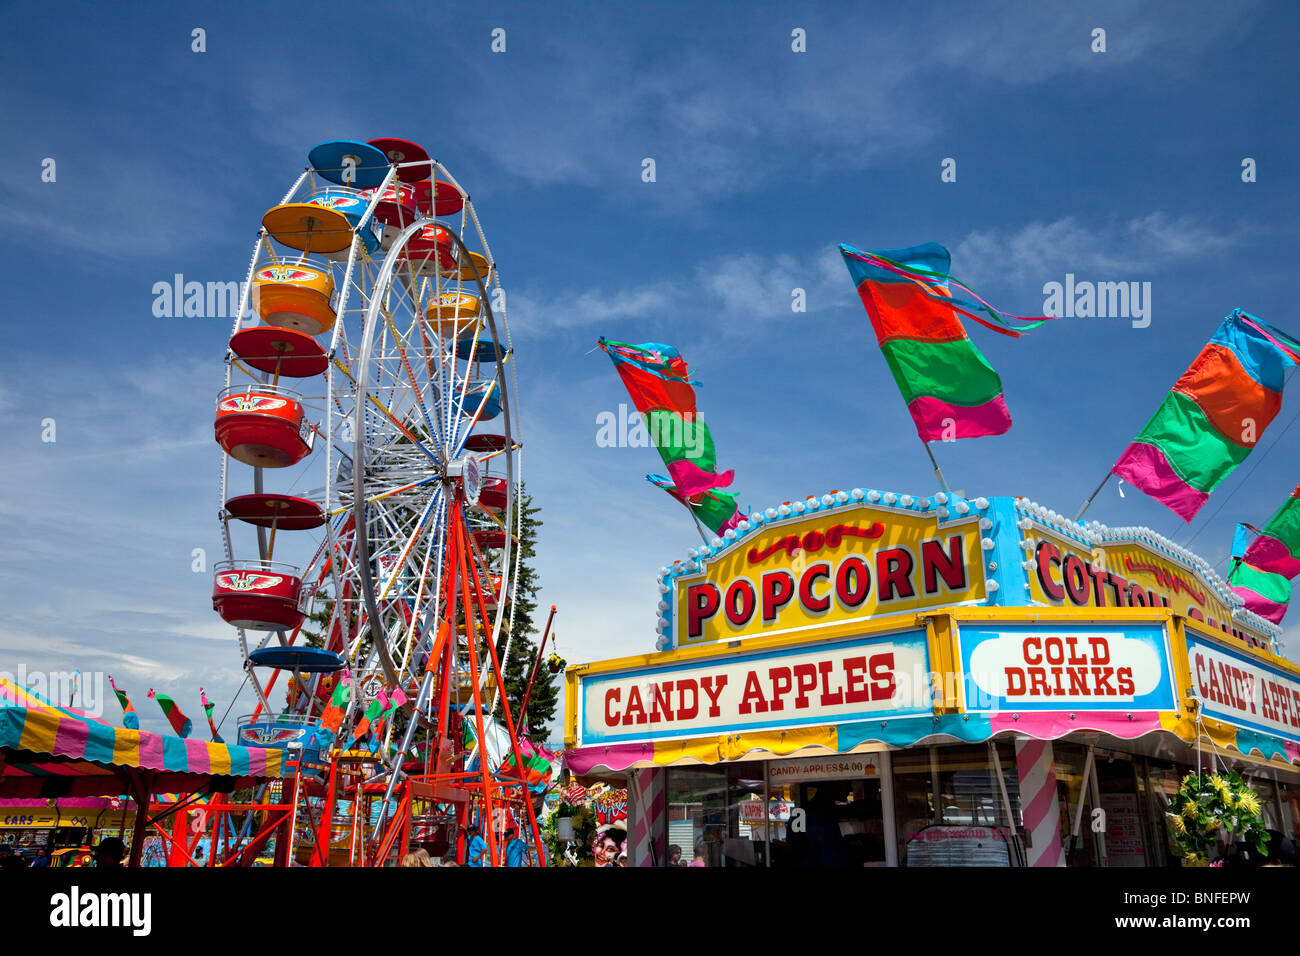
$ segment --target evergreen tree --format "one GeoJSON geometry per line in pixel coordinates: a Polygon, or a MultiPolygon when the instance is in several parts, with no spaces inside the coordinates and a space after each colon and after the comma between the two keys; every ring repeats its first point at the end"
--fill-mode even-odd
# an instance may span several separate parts
{"type": "MultiPolygon", "coordinates": [[[[543,524],[539,517],[540,509],[533,505],[531,497],[524,493],[522,518],[518,532],[521,557],[518,577],[513,588],[514,638],[510,643],[510,653],[502,663],[508,704],[513,718],[518,718],[518,709],[526,689],[537,655],[537,624],[533,614],[537,610],[536,597],[539,586],[538,576],[533,566],[538,530],[543,524]]],[[[559,693],[556,679],[543,660],[529,698],[526,721],[529,731],[528,737],[535,743],[545,743],[549,733],[548,727],[557,710],[559,693]]],[[[503,627],[496,650],[499,656],[503,653],[507,634],[503,627]]]]}

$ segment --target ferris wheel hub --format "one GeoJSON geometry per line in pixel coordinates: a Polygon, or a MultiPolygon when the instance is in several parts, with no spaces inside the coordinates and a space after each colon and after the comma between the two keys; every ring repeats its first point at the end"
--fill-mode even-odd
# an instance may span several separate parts
{"type": "Polygon", "coordinates": [[[466,506],[472,507],[478,503],[482,485],[482,478],[481,465],[476,457],[469,455],[448,463],[446,473],[449,478],[459,479],[462,486],[466,506]]]}

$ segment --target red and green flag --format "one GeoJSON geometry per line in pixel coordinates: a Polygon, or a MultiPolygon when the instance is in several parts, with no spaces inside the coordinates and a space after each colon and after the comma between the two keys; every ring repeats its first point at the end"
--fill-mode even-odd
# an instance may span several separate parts
{"type": "Polygon", "coordinates": [[[1280,409],[1286,371],[1300,359],[1300,342],[1242,310],[1234,310],[1223,322],[1186,372],[1179,378],[1153,415],[1110,470],[1190,523],[1216,487],[1247,457],[1280,409]]]}
{"type": "Polygon", "coordinates": [[[192,721],[184,715],[174,700],[169,696],[150,689],[147,696],[157,701],[177,735],[186,739],[192,731],[192,721]]]}
{"type": "Polygon", "coordinates": [[[865,252],[841,243],[842,257],[868,314],[882,352],[923,441],[927,442],[1003,434],[1012,426],[1011,417],[1004,398],[1001,379],[968,336],[958,316],[963,315],[999,333],[1013,336],[1041,324],[1041,319],[1024,326],[1011,326],[1006,317],[949,275],[950,257],[947,248],[933,242],[904,249],[865,252]]]}
{"type": "Polygon", "coordinates": [[[218,732],[213,719],[214,705],[206,696],[204,689],[200,687],[201,703],[209,724],[213,742],[223,745],[224,741],[218,732]]]}
{"type": "Polygon", "coordinates": [[[1240,598],[1247,609],[1276,624],[1280,623],[1288,610],[1292,587],[1292,580],[1300,574],[1300,485],[1286,500],[1261,531],[1247,525],[1239,525],[1234,539],[1233,564],[1227,580],[1231,590],[1240,598]],[[1248,531],[1255,532],[1256,536],[1248,545],[1248,531]]]}
{"type": "Polygon", "coordinates": [[[139,718],[128,696],[115,683],[110,675],[108,679],[123,711],[123,724],[127,729],[139,730],[139,718]]]}
{"type": "Polygon", "coordinates": [[[600,338],[598,344],[611,359],[669,472],[669,476],[654,476],[649,479],[691,510],[696,517],[719,535],[742,519],[735,506],[735,494],[718,491],[732,484],[734,470],[718,471],[715,445],[709,427],[697,410],[695,390],[686,363],[674,347],[661,343],[630,344],[600,338]]]}

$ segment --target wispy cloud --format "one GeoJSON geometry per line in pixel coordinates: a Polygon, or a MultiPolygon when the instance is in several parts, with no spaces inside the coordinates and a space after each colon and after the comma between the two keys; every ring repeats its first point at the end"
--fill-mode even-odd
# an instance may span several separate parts
{"type": "Polygon", "coordinates": [[[968,234],[952,250],[954,274],[973,283],[1034,284],[1059,278],[1065,272],[1122,276],[1167,270],[1192,260],[1205,259],[1243,244],[1249,236],[1241,226],[1222,228],[1192,215],[1172,216],[1155,210],[1142,216],[1087,224],[1070,215],[1053,221],[1035,221],[1013,228],[977,230],[968,234]]]}

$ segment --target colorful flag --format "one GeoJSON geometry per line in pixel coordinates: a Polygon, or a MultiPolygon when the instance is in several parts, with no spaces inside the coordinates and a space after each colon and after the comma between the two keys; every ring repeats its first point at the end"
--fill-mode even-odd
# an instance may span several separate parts
{"type": "Polygon", "coordinates": [[[698,520],[716,534],[721,535],[727,530],[734,527],[744,516],[739,511],[736,502],[737,493],[712,490],[688,499],[680,494],[669,477],[657,474],[646,474],[647,480],[663,490],[691,511],[698,520]]]}
{"type": "Polygon", "coordinates": [[[114,682],[110,675],[108,679],[113,690],[118,699],[123,711],[123,724],[127,729],[139,730],[139,721],[138,716],[131,702],[127,696],[114,682]]]}
{"type": "Polygon", "coordinates": [[[362,716],[353,729],[351,743],[353,745],[370,730],[371,723],[379,719],[382,713],[382,705],[377,697],[370,702],[362,716]]]}
{"type": "Polygon", "coordinates": [[[207,717],[212,736],[213,742],[221,744],[225,742],[218,732],[213,719],[214,704],[209,701],[203,688],[200,688],[201,699],[201,703],[207,717]]]}
{"type": "Polygon", "coordinates": [[[1229,314],[1138,435],[1110,469],[1190,523],[1216,487],[1247,457],[1279,410],[1286,370],[1299,359],[1292,338],[1239,309],[1229,314]]]}
{"type": "Polygon", "coordinates": [[[323,726],[337,736],[347,709],[351,694],[350,676],[346,672],[335,685],[330,701],[323,711],[321,721],[323,726]]]}
{"type": "Polygon", "coordinates": [[[146,696],[156,700],[176,733],[183,738],[187,738],[192,730],[192,721],[186,717],[172,698],[165,694],[157,693],[151,688],[146,696]]]}
{"type": "Polygon", "coordinates": [[[882,352],[924,442],[1004,434],[1011,426],[1011,418],[1003,394],[1001,379],[968,336],[958,316],[959,312],[998,332],[1015,336],[1024,328],[1006,329],[989,323],[974,313],[981,310],[1006,326],[1001,314],[972,294],[979,306],[963,295],[955,299],[949,287],[950,256],[947,249],[935,242],[915,247],[867,253],[841,243],[841,254],[868,314],[882,352]]]}
{"type": "Polygon", "coordinates": [[[717,472],[715,449],[710,430],[696,409],[696,398],[686,364],[674,347],[660,343],[629,344],[600,338],[598,344],[609,355],[638,411],[643,415],[650,437],[660,454],[678,491],[688,499],[713,489],[729,486],[734,478],[734,471],[717,472]]]}
{"type": "Polygon", "coordinates": [[[1247,609],[1276,624],[1281,622],[1287,611],[1291,594],[1291,581],[1300,574],[1300,486],[1298,486],[1249,545],[1243,548],[1247,530],[1256,531],[1248,525],[1239,525],[1234,536],[1233,565],[1228,578],[1229,587],[1242,599],[1247,609]]]}

